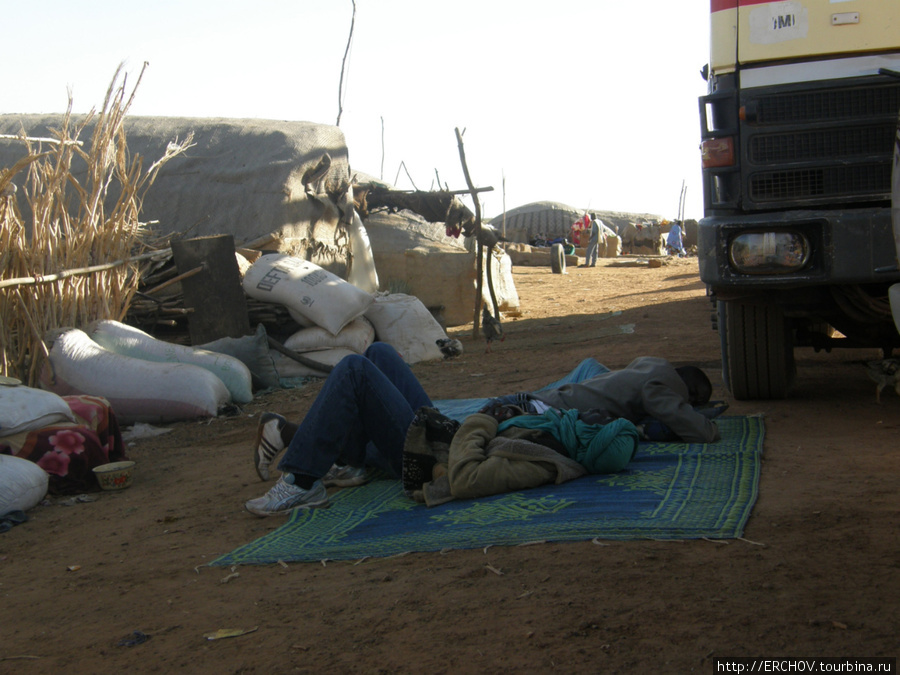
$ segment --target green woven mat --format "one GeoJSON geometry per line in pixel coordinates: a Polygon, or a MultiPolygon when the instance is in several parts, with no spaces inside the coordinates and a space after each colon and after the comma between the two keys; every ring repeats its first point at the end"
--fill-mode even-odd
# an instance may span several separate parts
{"type": "Polygon", "coordinates": [[[295,561],[341,560],[388,556],[411,551],[435,551],[543,541],[566,541],[594,539],[649,539],[733,538],[741,536],[757,495],[764,426],[761,417],[725,417],[718,420],[723,439],[715,444],[643,443],[627,470],[616,474],[587,476],[561,485],[553,485],[481,499],[454,501],[431,509],[405,498],[398,480],[376,480],[364,486],[340,490],[331,497],[331,507],[294,512],[282,527],[213,561],[210,565],[259,564],[295,561]]]}

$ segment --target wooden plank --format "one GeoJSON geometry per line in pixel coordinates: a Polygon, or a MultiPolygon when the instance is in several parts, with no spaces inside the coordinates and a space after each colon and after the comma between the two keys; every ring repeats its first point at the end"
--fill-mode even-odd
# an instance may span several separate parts
{"type": "Polygon", "coordinates": [[[184,275],[202,265],[205,270],[185,277],[182,281],[184,307],[192,310],[188,317],[188,325],[192,344],[197,345],[225,337],[240,337],[251,334],[246,300],[237,263],[233,236],[229,234],[175,241],[170,244],[178,273],[184,275]]]}

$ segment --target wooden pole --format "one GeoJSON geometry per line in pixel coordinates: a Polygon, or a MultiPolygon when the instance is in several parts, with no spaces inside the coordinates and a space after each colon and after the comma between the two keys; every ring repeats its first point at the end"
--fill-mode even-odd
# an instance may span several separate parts
{"type": "Polygon", "coordinates": [[[333,368],[331,365],[319,362],[295,351],[288,348],[271,337],[267,337],[268,343],[271,348],[308,367],[321,372],[331,372],[333,368]]]}
{"type": "Polygon", "coordinates": [[[53,282],[74,276],[90,274],[115,268],[129,263],[147,259],[171,252],[171,249],[161,249],[155,251],[108,263],[81,268],[78,268],[44,276],[13,278],[0,281],[0,289],[9,287],[53,282]]]}
{"type": "Polygon", "coordinates": [[[67,139],[61,140],[56,138],[42,137],[31,137],[15,135],[0,134],[0,139],[5,140],[13,140],[55,144],[83,146],[83,141],[67,139]]]}
{"type": "Polygon", "coordinates": [[[146,295],[152,295],[161,290],[176,283],[193,276],[205,270],[208,266],[204,263],[182,274],[176,276],[160,284],[153,288],[142,292],[146,295]]]}
{"type": "Polygon", "coordinates": [[[468,170],[462,138],[460,131],[457,127],[455,130],[461,162],[466,182],[473,199],[475,211],[475,234],[477,245],[477,260],[476,267],[477,271],[476,292],[473,325],[473,337],[477,338],[480,328],[480,316],[483,288],[483,245],[481,241],[481,211],[476,189],[473,184],[468,170]]]}
{"type": "Polygon", "coordinates": [[[503,210],[502,225],[502,234],[505,240],[506,236],[506,213],[505,190],[505,173],[503,173],[502,178],[502,206],[503,210]]]}

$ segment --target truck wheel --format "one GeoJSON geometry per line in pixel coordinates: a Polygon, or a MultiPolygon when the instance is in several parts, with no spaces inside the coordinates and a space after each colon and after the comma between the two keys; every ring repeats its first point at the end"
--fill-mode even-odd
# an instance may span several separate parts
{"type": "Polygon", "coordinates": [[[551,246],[550,256],[551,270],[553,274],[561,274],[565,273],[566,264],[565,261],[565,256],[562,244],[557,243],[551,246]]]}
{"type": "Polygon", "coordinates": [[[779,399],[787,396],[792,385],[796,371],[790,327],[781,310],[776,305],[733,302],[719,302],[719,325],[722,347],[723,377],[734,397],[739,400],[758,399],[779,399]]]}

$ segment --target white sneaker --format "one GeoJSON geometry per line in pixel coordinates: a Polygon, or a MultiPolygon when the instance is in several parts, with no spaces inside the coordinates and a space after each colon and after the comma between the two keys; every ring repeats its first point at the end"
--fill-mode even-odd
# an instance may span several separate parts
{"type": "Polygon", "coordinates": [[[263,413],[260,418],[258,425],[256,441],[253,454],[256,471],[261,480],[269,480],[269,467],[277,456],[286,446],[281,434],[281,430],[287,421],[283,416],[273,413],[263,413]]]}
{"type": "Polygon", "coordinates": [[[326,490],[321,481],[317,480],[310,489],[304,489],[289,483],[284,479],[291,474],[283,474],[272,488],[262,497],[250,500],[245,503],[246,510],[253,514],[261,517],[286,514],[298,509],[313,508],[326,505],[328,501],[326,490]]]}
{"type": "Polygon", "coordinates": [[[365,467],[355,467],[348,465],[343,465],[334,464],[331,468],[321,480],[324,486],[329,487],[349,487],[362,485],[368,482],[369,478],[365,467]]]}

